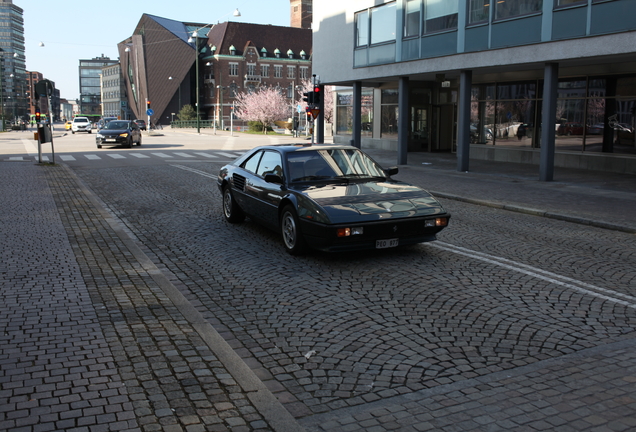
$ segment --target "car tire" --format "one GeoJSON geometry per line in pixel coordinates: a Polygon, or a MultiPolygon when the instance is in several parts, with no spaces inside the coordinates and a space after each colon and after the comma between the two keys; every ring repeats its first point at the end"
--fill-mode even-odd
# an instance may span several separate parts
{"type": "Polygon", "coordinates": [[[133,146],[133,142],[132,137],[129,137],[126,144],[127,148],[132,148],[133,146]]]}
{"type": "Polygon", "coordinates": [[[223,189],[223,201],[222,205],[224,217],[230,223],[240,223],[245,219],[245,215],[243,211],[240,207],[235,201],[233,196],[229,185],[226,185],[223,189]]]}
{"type": "Polygon", "coordinates": [[[102,145],[98,144],[97,143],[97,148],[100,149],[102,148],[102,145]]]}
{"type": "Polygon", "coordinates": [[[75,131],[72,131],[72,134],[75,134],[75,131]]]}
{"type": "Polygon", "coordinates": [[[306,250],[306,244],[301,232],[298,218],[293,206],[292,205],[288,205],[283,208],[280,219],[280,228],[285,248],[288,253],[292,255],[302,255],[306,250]]]}
{"type": "Polygon", "coordinates": [[[92,134],[92,131],[90,130],[87,132],[90,134],[92,134]]]}

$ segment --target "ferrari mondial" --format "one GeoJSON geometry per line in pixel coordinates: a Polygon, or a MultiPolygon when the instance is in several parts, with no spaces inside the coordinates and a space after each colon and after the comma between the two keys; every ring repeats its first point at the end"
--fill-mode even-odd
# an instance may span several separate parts
{"type": "Polygon", "coordinates": [[[342,145],[328,145],[290,144],[254,148],[220,170],[217,181],[222,195],[223,214],[229,223],[240,223],[247,217],[281,233],[286,251],[295,255],[303,253],[308,248],[326,251],[340,251],[389,248],[435,240],[438,232],[448,225],[450,215],[433,196],[422,188],[392,179],[398,171],[397,166],[384,170],[366,154],[355,147],[342,145]]]}

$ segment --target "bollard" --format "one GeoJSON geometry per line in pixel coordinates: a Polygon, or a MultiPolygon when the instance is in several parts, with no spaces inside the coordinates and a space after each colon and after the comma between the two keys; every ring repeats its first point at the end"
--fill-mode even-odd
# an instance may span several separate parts
{"type": "Polygon", "coordinates": [[[34,140],[37,141],[38,139],[38,132],[34,132],[34,140]]]}

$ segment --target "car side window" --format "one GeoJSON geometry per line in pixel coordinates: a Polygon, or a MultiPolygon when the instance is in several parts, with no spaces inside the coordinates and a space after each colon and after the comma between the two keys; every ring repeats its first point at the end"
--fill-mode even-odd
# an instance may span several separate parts
{"type": "Polygon", "coordinates": [[[275,174],[281,177],[283,176],[282,167],[282,160],[280,155],[278,152],[270,151],[265,151],[258,167],[257,175],[263,177],[267,174],[275,174]]]}
{"type": "Polygon", "coordinates": [[[249,158],[242,166],[246,170],[251,172],[256,173],[258,165],[258,164],[263,153],[262,151],[259,151],[249,158]]]}

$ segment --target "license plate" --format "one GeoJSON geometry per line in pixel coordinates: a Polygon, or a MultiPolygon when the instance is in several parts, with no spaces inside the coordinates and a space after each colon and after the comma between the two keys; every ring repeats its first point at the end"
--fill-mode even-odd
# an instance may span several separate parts
{"type": "Polygon", "coordinates": [[[376,248],[380,249],[385,248],[397,247],[399,243],[399,239],[387,239],[385,240],[377,240],[376,243],[376,248]]]}

